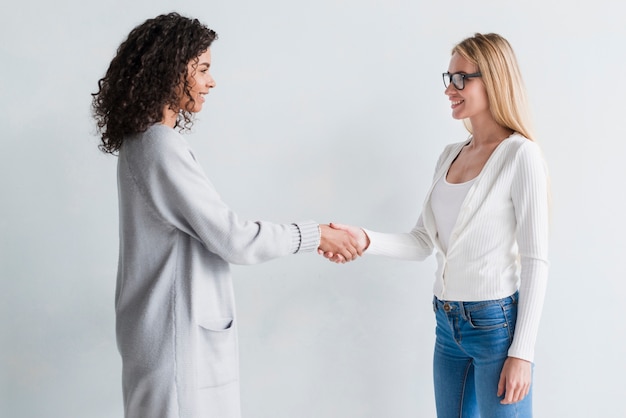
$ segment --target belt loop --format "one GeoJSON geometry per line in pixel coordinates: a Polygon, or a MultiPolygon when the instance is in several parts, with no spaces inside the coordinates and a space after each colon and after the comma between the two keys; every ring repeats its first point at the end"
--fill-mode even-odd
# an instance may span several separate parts
{"type": "Polygon", "coordinates": [[[432,304],[433,306],[433,312],[435,312],[435,314],[438,310],[437,296],[433,296],[432,304]]]}
{"type": "Polygon", "coordinates": [[[465,302],[461,301],[459,303],[460,311],[461,311],[460,313],[463,319],[466,320],[468,319],[468,315],[467,315],[465,302]]]}

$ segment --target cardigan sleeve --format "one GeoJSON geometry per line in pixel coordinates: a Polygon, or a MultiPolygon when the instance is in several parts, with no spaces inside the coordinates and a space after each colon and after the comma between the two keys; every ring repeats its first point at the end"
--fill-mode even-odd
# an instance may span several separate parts
{"type": "Polygon", "coordinates": [[[516,167],[512,183],[511,194],[516,220],[516,235],[521,264],[518,313],[513,342],[509,350],[509,356],[521,358],[533,362],[535,344],[546,291],[548,272],[549,194],[547,169],[541,152],[537,144],[527,140],[516,155],[516,167]]]}
{"type": "Polygon", "coordinates": [[[133,160],[127,162],[136,186],[148,205],[162,222],[193,237],[199,241],[210,251],[218,255],[228,262],[236,264],[253,264],[296,252],[313,251],[319,246],[319,232],[317,223],[311,221],[289,224],[279,224],[268,222],[243,220],[224,203],[196,160],[184,139],[181,135],[167,127],[160,127],[147,132],[141,143],[128,144],[131,149],[123,157],[133,160]]]}
{"type": "Polygon", "coordinates": [[[423,224],[421,215],[417,223],[410,233],[384,233],[372,231],[364,229],[370,240],[370,244],[367,250],[367,254],[386,256],[392,258],[408,260],[422,261],[432,254],[434,246],[423,224]]]}

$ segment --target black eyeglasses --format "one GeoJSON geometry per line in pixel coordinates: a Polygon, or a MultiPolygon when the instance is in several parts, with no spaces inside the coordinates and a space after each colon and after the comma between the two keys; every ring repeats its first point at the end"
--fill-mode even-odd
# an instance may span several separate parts
{"type": "Polygon", "coordinates": [[[451,82],[457,90],[463,90],[465,86],[465,79],[480,77],[483,75],[479,72],[469,74],[463,73],[452,73],[446,72],[442,74],[443,78],[444,85],[447,89],[451,82]]]}

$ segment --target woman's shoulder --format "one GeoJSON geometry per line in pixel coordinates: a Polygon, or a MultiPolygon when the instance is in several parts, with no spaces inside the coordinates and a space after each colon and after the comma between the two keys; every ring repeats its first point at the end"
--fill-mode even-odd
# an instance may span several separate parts
{"type": "Polygon", "coordinates": [[[538,144],[533,140],[530,139],[519,133],[515,132],[508,137],[504,142],[507,146],[513,149],[519,150],[525,148],[539,148],[538,144]]]}
{"type": "Polygon", "coordinates": [[[187,143],[181,134],[173,128],[162,124],[153,124],[146,131],[142,133],[140,138],[144,146],[158,148],[163,147],[167,148],[174,147],[186,147],[187,143]]]}
{"type": "Polygon", "coordinates": [[[504,143],[504,149],[501,156],[512,164],[526,166],[541,166],[545,164],[543,153],[539,145],[534,141],[529,139],[524,136],[514,132],[504,143]]]}
{"type": "Polygon", "coordinates": [[[518,133],[514,133],[506,140],[508,148],[509,148],[517,154],[520,153],[525,153],[536,154],[541,152],[538,144],[534,141],[518,133]]]}
{"type": "Polygon", "coordinates": [[[156,124],[151,126],[145,131],[129,137],[125,140],[120,151],[120,157],[127,161],[130,165],[152,167],[156,165],[169,165],[172,160],[187,159],[192,153],[187,141],[182,135],[173,128],[160,124],[156,124]]]}
{"type": "Polygon", "coordinates": [[[124,147],[127,148],[127,152],[134,153],[150,154],[167,152],[171,152],[177,149],[188,149],[188,144],[181,134],[174,129],[165,125],[159,124],[154,124],[147,128],[144,132],[138,133],[127,138],[124,142],[124,147]]]}

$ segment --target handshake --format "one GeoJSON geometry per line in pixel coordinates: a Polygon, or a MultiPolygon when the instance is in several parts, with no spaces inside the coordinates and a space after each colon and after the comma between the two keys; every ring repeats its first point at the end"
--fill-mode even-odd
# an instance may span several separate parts
{"type": "Polygon", "coordinates": [[[320,244],[318,249],[318,253],[334,263],[344,263],[355,260],[357,256],[361,256],[368,247],[370,243],[369,238],[362,228],[346,225],[331,223],[328,225],[320,225],[321,235],[320,244]]]}

